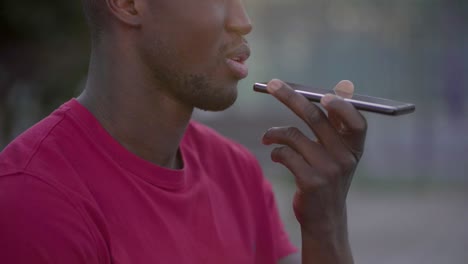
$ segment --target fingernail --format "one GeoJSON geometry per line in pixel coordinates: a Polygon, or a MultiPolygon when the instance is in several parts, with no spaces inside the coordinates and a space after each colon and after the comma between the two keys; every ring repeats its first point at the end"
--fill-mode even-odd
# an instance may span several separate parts
{"type": "Polygon", "coordinates": [[[335,94],[340,96],[344,98],[352,98],[354,91],[354,85],[351,81],[347,80],[342,80],[337,84],[333,90],[334,90],[335,94]]]}
{"type": "Polygon", "coordinates": [[[263,134],[262,139],[262,144],[267,145],[271,145],[271,142],[269,140],[269,132],[273,129],[275,128],[271,128],[269,129],[263,134]]]}
{"type": "Polygon", "coordinates": [[[336,97],[338,96],[331,94],[325,94],[322,98],[321,100],[321,104],[324,106],[326,106],[332,101],[338,98],[336,97]]]}
{"type": "Polygon", "coordinates": [[[263,144],[265,144],[267,137],[267,135],[268,131],[267,131],[262,135],[261,140],[263,144]]]}
{"type": "Polygon", "coordinates": [[[269,93],[273,93],[279,89],[282,85],[281,81],[277,79],[274,79],[270,81],[267,85],[267,90],[269,93]]]}

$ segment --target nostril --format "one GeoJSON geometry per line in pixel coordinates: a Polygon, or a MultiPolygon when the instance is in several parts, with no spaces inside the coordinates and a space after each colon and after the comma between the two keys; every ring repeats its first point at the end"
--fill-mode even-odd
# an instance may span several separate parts
{"type": "Polygon", "coordinates": [[[228,15],[226,21],[226,27],[228,31],[237,33],[238,34],[243,36],[249,34],[252,30],[252,24],[249,17],[246,12],[241,3],[239,1],[239,5],[232,6],[228,12],[228,15]]]}
{"type": "Polygon", "coordinates": [[[234,32],[240,35],[245,35],[249,34],[252,30],[252,25],[249,23],[231,23],[227,25],[228,32],[229,31],[234,32]]]}
{"type": "Polygon", "coordinates": [[[247,35],[248,34],[252,31],[253,27],[251,23],[249,22],[245,27],[244,31],[243,32],[242,31],[243,35],[247,35]]]}

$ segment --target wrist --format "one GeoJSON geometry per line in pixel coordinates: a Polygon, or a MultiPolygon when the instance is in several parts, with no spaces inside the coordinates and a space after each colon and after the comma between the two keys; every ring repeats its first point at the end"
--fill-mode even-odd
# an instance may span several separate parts
{"type": "Polygon", "coordinates": [[[347,219],[347,214],[345,209],[342,216],[337,218],[331,219],[327,221],[317,221],[314,223],[301,224],[303,263],[318,263],[351,264],[353,263],[353,258],[348,236],[347,219]],[[319,259],[322,261],[317,261],[319,259]]]}
{"type": "Polygon", "coordinates": [[[326,232],[328,233],[320,232],[310,232],[310,229],[305,229],[301,228],[302,240],[302,253],[303,263],[323,263],[346,264],[352,264],[353,262],[352,252],[348,238],[347,232],[326,232]]]}

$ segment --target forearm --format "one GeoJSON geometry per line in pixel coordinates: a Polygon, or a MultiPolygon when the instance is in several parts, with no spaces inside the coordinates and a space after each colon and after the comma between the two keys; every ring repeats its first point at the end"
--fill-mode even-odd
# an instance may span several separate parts
{"type": "Polygon", "coordinates": [[[319,237],[309,234],[303,230],[302,233],[302,264],[353,264],[353,259],[349,243],[347,239],[343,238],[339,238],[331,236],[329,237],[319,237]]]}
{"type": "Polygon", "coordinates": [[[325,228],[316,226],[312,229],[301,228],[302,242],[302,264],[350,264],[354,263],[348,236],[346,210],[345,208],[344,217],[338,225],[334,225],[330,228],[325,228]]]}

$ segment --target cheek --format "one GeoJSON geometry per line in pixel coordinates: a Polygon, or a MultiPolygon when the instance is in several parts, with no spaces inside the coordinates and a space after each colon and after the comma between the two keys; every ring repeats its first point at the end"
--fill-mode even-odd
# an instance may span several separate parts
{"type": "MultiPolygon", "coordinates": [[[[215,4],[211,3],[210,5],[195,4],[197,8],[191,8],[191,12],[185,12],[173,20],[175,31],[172,35],[177,38],[178,46],[182,56],[186,58],[188,63],[204,64],[209,63],[221,55],[220,53],[225,45],[226,38],[225,31],[225,13],[224,6],[220,4],[215,4]]],[[[211,2],[209,1],[195,1],[191,0],[191,4],[201,2],[211,2]]]]}
{"type": "Polygon", "coordinates": [[[167,51],[156,51],[156,54],[165,56],[158,56],[160,60],[172,65],[180,70],[195,73],[204,73],[217,71],[217,67],[224,61],[225,48],[229,40],[228,35],[225,30],[226,6],[226,0],[169,0],[165,1],[150,1],[150,12],[145,15],[149,20],[144,22],[146,41],[142,44],[145,46],[158,49],[156,43],[162,43],[162,47],[167,49],[167,51]]]}
{"type": "Polygon", "coordinates": [[[214,23],[208,23],[197,28],[193,28],[193,31],[187,33],[187,41],[188,39],[190,44],[187,48],[187,52],[193,52],[201,54],[198,59],[203,59],[205,60],[209,58],[208,56],[218,55],[225,44],[224,29],[221,23],[216,24],[214,23]]]}

